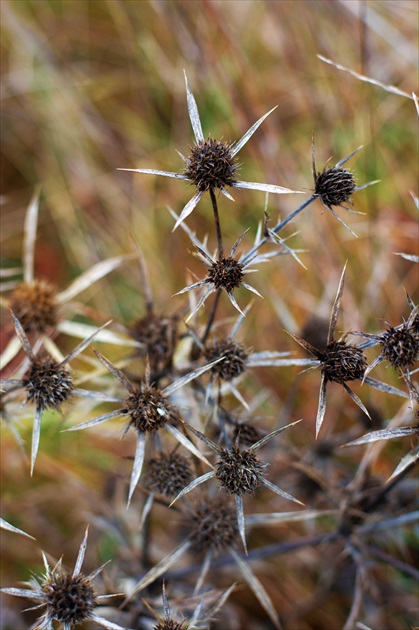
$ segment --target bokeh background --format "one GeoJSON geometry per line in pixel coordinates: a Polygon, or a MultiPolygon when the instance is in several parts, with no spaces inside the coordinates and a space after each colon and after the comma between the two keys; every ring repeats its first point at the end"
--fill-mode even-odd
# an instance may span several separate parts
{"type": "MultiPolygon", "coordinates": [[[[315,136],[317,169],[339,160],[362,144],[364,148],[348,163],[359,185],[378,178],[382,182],[354,195],[355,208],[364,216],[337,210],[360,238],[356,239],[315,202],[281,233],[293,247],[308,250],[300,255],[307,270],[288,257],[279,257],[251,278],[265,299],[256,301],[241,332],[241,340],[256,350],[296,350],[283,328],[300,333],[313,317],[328,318],[342,267],[348,259],[347,280],[338,330],[381,330],[385,319],[395,325],[408,316],[406,290],[417,304],[418,267],[394,253],[418,254],[418,214],[410,192],[417,194],[418,117],[413,101],[360,81],[318,59],[317,53],[403,91],[417,93],[417,42],[418,4],[413,1],[229,1],[1,0],[1,72],[1,242],[4,267],[20,265],[24,214],[35,187],[42,186],[35,271],[61,288],[99,260],[132,251],[131,234],[140,244],[148,265],[157,309],[173,314],[187,303],[182,297],[171,297],[187,283],[187,269],[199,275],[202,271],[181,228],[172,234],[173,220],[166,207],[180,211],[193,191],[182,181],[117,171],[122,167],[179,171],[183,165],[175,149],[187,155],[193,136],[187,112],[183,72],[185,68],[199,108],[205,135],[236,141],[265,111],[278,106],[240,153],[242,180],[267,182],[309,192],[314,185],[311,170],[311,138],[315,136]]],[[[2,429],[2,492],[4,517],[35,536],[39,544],[2,532],[3,583],[13,584],[40,566],[39,546],[72,566],[87,520],[102,512],[107,501],[114,505],[119,476],[129,477],[130,461],[121,475],[121,461],[131,453],[133,442],[120,441],[119,425],[78,433],[58,433],[66,421],[53,413],[43,421],[40,452],[34,477],[6,422],[2,429]]],[[[299,447],[308,449],[313,440],[319,381],[318,373],[300,376],[298,368],[260,370],[243,385],[248,398],[264,387],[270,393],[260,413],[304,419],[305,436],[296,439],[299,447]]],[[[297,556],[282,572],[284,605],[290,609],[290,629],[339,628],[348,611],[341,584],[330,607],[299,613],[299,599],[307,603],[318,575],[303,573],[304,560],[297,556]]],[[[129,263],[84,293],[82,300],[105,318],[128,324],[145,312],[137,265],[129,263]]],[[[234,203],[220,198],[220,213],[226,246],[250,227],[242,248],[249,248],[265,207],[264,193],[236,190],[234,203]]],[[[333,386],[328,393],[329,422],[325,423],[325,437],[342,427],[362,427],[358,409],[333,386]]],[[[216,247],[209,198],[202,201],[188,220],[190,227],[216,247]]],[[[378,424],[400,409],[400,400],[362,388],[362,400],[376,410],[378,424]]],[[[92,568],[113,555],[113,539],[96,531],[86,564],[92,568]]],[[[273,223],[293,210],[303,196],[269,196],[267,209],[273,223]]],[[[409,448],[401,442],[387,448],[379,465],[385,475],[409,448]]],[[[31,413],[18,409],[19,428],[28,454],[32,423],[31,413]]],[[[375,377],[403,386],[397,375],[380,366],[375,377]]],[[[398,610],[389,611],[388,628],[410,628],[406,619],[397,627],[398,610]]],[[[5,346],[11,329],[5,313],[2,342],[5,346]]],[[[75,345],[69,338],[57,340],[64,352],[75,345]]],[[[221,313],[231,318],[231,306],[223,299],[221,313]]],[[[246,303],[248,293],[238,292],[239,303],[246,303]]],[[[20,600],[6,604],[20,610],[20,600]]],[[[242,606],[240,591],[234,601],[242,606]]]]}

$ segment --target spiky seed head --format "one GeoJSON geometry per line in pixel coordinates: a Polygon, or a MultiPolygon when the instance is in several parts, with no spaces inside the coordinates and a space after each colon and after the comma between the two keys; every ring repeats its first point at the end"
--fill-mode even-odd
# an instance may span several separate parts
{"type": "Polygon", "coordinates": [[[152,458],[149,462],[147,475],[145,481],[145,485],[150,489],[168,497],[174,497],[192,481],[192,473],[189,461],[187,458],[175,453],[161,453],[158,457],[152,458]]]}
{"type": "Polygon", "coordinates": [[[246,370],[248,354],[242,345],[230,339],[222,339],[206,346],[204,351],[205,357],[208,361],[213,361],[224,356],[224,359],[212,367],[210,371],[224,380],[229,381],[237,377],[246,370]]]}
{"type": "Polygon", "coordinates": [[[192,147],[191,152],[187,160],[186,167],[183,174],[194,183],[198,191],[203,192],[216,189],[222,189],[227,186],[231,186],[237,181],[235,177],[238,169],[238,165],[235,160],[229,144],[209,138],[205,141],[202,141],[192,147]]]}
{"type": "Polygon", "coordinates": [[[43,280],[34,280],[33,282],[20,284],[13,292],[10,298],[9,303],[10,308],[19,320],[23,328],[26,333],[33,332],[43,333],[56,326],[58,318],[58,303],[56,299],[56,291],[51,285],[43,280]]]}
{"type": "Polygon", "coordinates": [[[151,387],[147,387],[142,390],[134,390],[125,400],[125,404],[122,413],[130,416],[130,425],[134,427],[139,433],[156,432],[167,423],[176,424],[180,419],[180,415],[177,409],[169,402],[167,398],[159,389],[151,387]]]}
{"type": "Polygon", "coordinates": [[[65,624],[75,625],[81,623],[90,617],[97,603],[94,589],[90,580],[81,574],[74,577],[70,574],[52,572],[47,578],[42,586],[42,591],[47,607],[46,615],[48,619],[60,621],[65,624]]]}
{"type": "Polygon", "coordinates": [[[233,440],[236,444],[236,441],[243,444],[249,446],[257,442],[261,437],[260,433],[256,428],[251,425],[247,423],[240,423],[236,425],[233,436],[233,440]]]}
{"type": "Polygon", "coordinates": [[[162,316],[152,313],[150,313],[135,321],[131,328],[131,334],[134,339],[144,345],[139,352],[144,356],[148,356],[152,370],[156,370],[170,365],[176,342],[178,322],[176,317],[172,316],[162,316]]]}
{"type": "Polygon", "coordinates": [[[232,257],[226,257],[216,261],[211,266],[205,280],[208,284],[213,284],[216,289],[224,289],[229,292],[240,286],[244,276],[243,269],[243,265],[236,259],[232,257]]]}
{"type": "Polygon", "coordinates": [[[74,386],[71,375],[64,365],[57,363],[51,356],[33,361],[22,379],[22,383],[27,393],[28,400],[35,403],[41,410],[49,408],[54,409],[59,409],[62,403],[70,397],[74,386]]]}
{"type": "Polygon", "coordinates": [[[220,455],[220,459],[216,463],[216,477],[227,493],[242,496],[245,494],[254,494],[261,482],[261,478],[264,476],[267,465],[259,461],[255,455],[246,451],[241,451],[234,446],[232,449],[223,449],[220,455]]]}
{"type": "Polygon", "coordinates": [[[183,621],[183,622],[176,621],[171,618],[167,618],[159,622],[157,625],[153,626],[153,630],[187,630],[189,626],[188,622],[183,621]]]}
{"type": "Polygon", "coordinates": [[[314,194],[321,199],[326,206],[338,206],[345,202],[349,202],[351,196],[355,191],[356,186],[354,177],[352,173],[346,169],[339,167],[332,167],[315,174],[315,187],[314,194]]]}
{"type": "Polygon", "coordinates": [[[396,368],[409,368],[414,364],[419,352],[419,339],[408,329],[406,325],[402,325],[399,329],[388,326],[388,330],[383,333],[381,337],[382,351],[386,359],[396,368]]]}
{"type": "Polygon", "coordinates": [[[359,348],[342,341],[333,341],[327,345],[325,352],[321,356],[321,369],[327,380],[342,383],[362,378],[367,367],[367,362],[362,350],[359,348]]]}
{"type": "Polygon", "coordinates": [[[225,498],[220,497],[209,498],[199,504],[191,515],[188,524],[189,533],[195,550],[204,553],[208,551],[219,552],[228,548],[236,545],[239,539],[236,510],[226,503],[225,498]]]}

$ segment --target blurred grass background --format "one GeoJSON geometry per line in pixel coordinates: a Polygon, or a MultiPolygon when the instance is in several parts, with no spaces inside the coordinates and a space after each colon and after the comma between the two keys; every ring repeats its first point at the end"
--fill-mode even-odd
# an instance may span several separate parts
{"type": "MultiPolygon", "coordinates": [[[[242,151],[240,178],[310,191],[313,185],[311,170],[311,135],[315,133],[317,169],[331,157],[333,164],[362,144],[364,148],[348,163],[359,185],[377,178],[381,183],[354,195],[355,208],[366,216],[337,211],[360,237],[355,239],[318,203],[313,204],[280,234],[284,236],[300,231],[288,244],[309,250],[301,256],[307,271],[286,256],[266,265],[251,279],[266,300],[256,300],[241,332],[242,341],[256,350],[297,350],[283,331],[294,320],[298,332],[314,314],[328,318],[343,263],[348,260],[347,280],[338,330],[382,330],[382,318],[395,325],[408,316],[405,289],[417,303],[418,268],[393,252],[418,253],[417,211],[409,191],[417,192],[417,115],[412,101],[358,81],[317,59],[318,53],[387,84],[417,93],[417,3],[413,1],[215,1],[19,0],[1,0],[1,71],[2,75],[1,114],[1,223],[2,255],[5,266],[20,265],[23,215],[36,185],[42,186],[35,271],[61,287],[100,259],[131,251],[130,232],[139,242],[147,260],[157,309],[172,313],[185,303],[171,295],[186,285],[185,270],[202,271],[181,228],[171,235],[173,223],[166,206],[180,211],[193,192],[181,181],[116,171],[118,167],[179,171],[183,167],[175,148],[186,155],[194,139],[187,112],[183,72],[185,68],[198,105],[205,133],[234,142],[267,110],[278,106],[242,151]]],[[[119,442],[120,422],[89,433],[59,434],[62,422],[56,414],[43,420],[40,454],[33,480],[8,427],[2,427],[2,465],[3,516],[36,537],[41,547],[57,557],[64,553],[68,565],[75,558],[87,515],[101,505],[123,456],[132,452],[132,443],[119,442]]],[[[277,417],[283,400],[291,400],[292,419],[304,418],[307,445],[312,442],[319,383],[318,373],[298,378],[296,369],[257,370],[257,380],[246,379],[247,394],[266,386],[273,394],[266,411],[277,417]]],[[[82,295],[82,301],[118,321],[130,323],[145,311],[137,266],[129,263],[82,295]]],[[[220,210],[226,248],[248,227],[252,228],[242,245],[248,248],[264,207],[264,193],[236,190],[234,204],[221,197],[220,210]]],[[[37,546],[5,532],[2,537],[3,583],[12,584],[40,564],[37,546]]],[[[328,409],[340,408],[325,424],[325,435],[356,421],[359,413],[347,397],[341,406],[341,388],[328,388],[328,409]]],[[[209,199],[204,198],[187,222],[202,237],[207,231],[215,248],[209,199]]],[[[389,418],[400,408],[400,400],[363,389],[363,401],[376,407],[381,418],[389,418]]],[[[270,196],[268,210],[273,223],[294,209],[303,196],[270,196]]],[[[309,628],[326,627],[333,609],[316,612],[309,628]]],[[[401,381],[383,366],[374,375],[396,385],[401,381]]],[[[22,422],[22,436],[29,445],[32,420],[28,412],[22,422]]],[[[403,448],[394,444],[388,448],[388,471],[403,448]]],[[[232,316],[228,300],[222,300],[221,314],[232,316]]],[[[90,546],[91,567],[98,565],[94,543],[90,546]]],[[[238,293],[239,304],[247,303],[248,293],[238,293]]],[[[73,347],[73,342],[63,338],[60,347],[73,347]]]]}

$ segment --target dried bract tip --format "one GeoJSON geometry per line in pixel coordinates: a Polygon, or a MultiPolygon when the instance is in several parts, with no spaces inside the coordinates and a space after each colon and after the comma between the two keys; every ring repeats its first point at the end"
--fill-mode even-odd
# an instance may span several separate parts
{"type": "Polygon", "coordinates": [[[238,167],[233,155],[229,144],[209,138],[205,141],[201,141],[193,146],[190,154],[187,160],[187,164],[183,174],[187,179],[191,180],[199,192],[203,192],[216,189],[223,189],[227,186],[233,186],[237,181],[235,177],[238,167]]]}
{"type": "Polygon", "coordinates": [[[226,381],[229,381],[237,377],[246,370],[248,354],[242,345],[230,339],[218,340],[213,344],[206,346],[204,352],[205,358],[209,361],[213,361],[224,356],[224,359],[211,368],[211,373],[216,375],[226,381]]]}
{"type": "Polygon", "coordinates": [[[320,355],[321,365],[321,369],[327,381],[333,381],[341,384],[353,380],[362,379],[367,366],[367,362],[362,350],[359,348],[341,341],[333,341],[327,345],[326,351],[320,355]]]}
{"type": "Polygon", "coordinates": [[[176,424],[180,419],[180,415],[177,409],[170,403],[165,395],[158,389],[151,387],[144,388],[146,389],[133,391],[125,400],[125,405],[121,413],[129,415],[130,419],[130,425],[134,427],[139,433],[156,432],[167,423],[176,424]]]}
{"type": "Polygon", "coordinates": [[[192,481],[192,473],[189,461],[188,459],[175,453],[161,453],[158,457],[151,459],[148,466],[148,471],[145,484],[150,490],[155,491],[168,497],[175,497],[186,486],[192,481]]]}
{"type": "Polygon", "coordinates": [[[22,379],[22,384],[26,391],[28,396],[28,400],[36,403],[38,409],[44,410],[48,408],[55,409],[59,409],[62,403],[71,396],[73,389],[73,383],[72,378],[68,370],[62,365],[58,363],[50,357],[33,361],[22,379]]]}
{"type": "Polygon", "coordinates": [[[230,256],[213,262],[208,272],[208,274],[205,280],[207,284],[213,284],[216,289],[224,289],[228,292],[232,292],[235,288],[239,287],[242,282],[244,275],[243,271],[244,267],[238,260],[230,256]]]}
{"type": "Polygon", "coordinates": [[[413,365],[418,355],[419,350],[418,343],[418,339],[413,331],[409,330],[405,324],[398,329],[388,325],[388,330],[384,332],[381,336],[382,351],[385,358],[396,368],[408,368],[413,365]]]}
{"type": "Polygon", "coordinates": [[[237,544],[239,537],[236,512],[230,505],[226,504],[225,498],[217,497],[201,502],[192,514],[189,523],[191,540],[196,551],[201,552],[213,551],[214,552],[219,552],[237,544]]]}
{"type": "Polygon", "coordinates": [[[153,313],[150,313],[135,321],[131,328],[131,334],[134,339],[143,345],[139,352],[144,356],[148,356],[150,366],[153,371],[165,367],[170,366],[177,338],[177,318],[173,316],[164,317],[153,313]]]}
{"type": "Polygon", "coordinates": [[[33,332],[42,333],[56,326],[58,318],[57,312],[58,306],[55,289],[49,284],[42,280],[36,280],[30,283],[22,283],[14,290],[9,300],[9,306],[20,322],[23,328],[26,333],[33,332]]]}
{"type": "Polygon", "coordinates": [[[355,191],[356,186],[354,177],[352,173],[346,169],[337,166],[327,169],[319,173],[315,173],[315,187],[314,194],[327,206],[339,206],[343,203],[351,201],[351,196],[355,191]]]}
{"type": "Polygon", "coordinates": [[[81,574],[74,577],[70,574],[56,573],[52,572],[47,578],[45,582],[42,586],[42,592],[47,608],[46,614],[48,619],[60,621],[65,624],[75,625],[81,623],[90,617],[97,604],[94,589],[90,580],[81,574]]]}
{"type": "Polygon", "coordinates": [[[261,478],[264,476],[267,465],[259,461],[255,455],[247,451],[241,451],[235,447],[230,450],[224,448],[220,455],[220,459],[216,463],[216,477],[220,482],[222,487],[230,494],[241,496],[245,494],[253,494],[261,483],[261,478]]]}

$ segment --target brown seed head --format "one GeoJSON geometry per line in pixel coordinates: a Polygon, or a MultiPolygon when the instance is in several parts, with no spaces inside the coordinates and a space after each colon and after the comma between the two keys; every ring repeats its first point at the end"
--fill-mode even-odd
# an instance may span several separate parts
{"type": "Polygon", "coordinates": [[[243,265],[237,260],[232,257],[226,257],[213,263],[209,270],[205,281],[214,285],[216,289],[225,289],[228,293],[239,287],[243,279],[243,265]]]}
{"type": "Polygon", "coordinates": [[[58,308],[55,289],[49,284],[42,280],[34,280],[31,284],[24,283],[20,284],[13,292],[10,298],[9,303],[10,308],[19,320],[25,332],[37,332],[42,333],[56,326],[58,318],[57,314],[58,308]]]}
{"type": "Polygon", "coordinates": [[[62,403],[70,397],[73,389],[73,383],[71,375],[65,367],[50,357],[33,361],[22,379],[22,383],[27,393],[29,401],[34,402],[41,410],[49,408],[54,409],[59,409],[62,403]]]}
{"type": "Polygon", "coordinates": [[[174,497],[192,481],[192,473],[188,459],[176,453],[161,453],[158,457],[151,459],[148,466],[148,471],[145,482],[146,486],[150,489],[168,497],[174,497]]]}
{"type": "Polygon", "coordinates": [[[235,342],[229,339],[225,339],[206,346],[204,353],[206,359],[211,362],[219,358],[224,357],[224,359],[212,367],[210,371],[224,380],[229,381],[237,377],[246,370],[248,354],[242,345],[235,342]]]}
{"type": "Polygon", "coordinates": [[[237,440],[244,445],[250,446],[258,441],[261,437],[260,433],[256,428],[249,424],[245,423],[241,423],[236,425],[233,436],[233,440],[236,444],[236,440],[237,440]]]}
{"type": "Polygon", "coordinates": [[[345,202],[350,201],[350,197],[355,191],[355,181],[351,172],[346,169],[339,167],[333,167],[316,174],[315,179],[315,187],[314,194],[319,197],[326,206],[338,206],[345,202]]]}
{"type": "Polygon", "coordinates": [[[267,465],[260,462],[253,453],[246,451],[241,451],[235,447],[230,450],[224,448],[220,455],[220,459],[216,463],[216,476],[220,483],[227,493],[241,496],[245,494],[253,494],[260,484],[265,472],[267,465]]]}
{"type": "Polygon", "coordinates": [[[405,324],[398,329],[389,326],[387,331],[381,336],[382,352],[386,359],[396,368],[409,368],[414,364],[419,352],[419,341],[415,334],[410,331],[405,324]]]}
{"type": "Polygon", "coordinates": [[[342,383],[362,378],[367,367],[367,362],[362,350],[357,347],[342,341],[333,341],[327,345],[326,350],[321,356],[321,369],[327,380],[342,383]]]}
{"type": "Polygon", "coordinates": [[[56,574],[52,573],[46,580],[42,587],[42,591],[47,607],[47,617],[53,620],[59,621],[65,624],[75,625],[81,623],[90,617],[96,605],[96,601],[95,592],[89,579],[81,574],[74,577],[70,574],[56,574]]]}
{"type": "Polygon", "coordinates": [[[201,552],[206,552],[208,551],[219,552],[237,544],[238,536],[237,517],[234,509],[226,503],[225,498],[221,497],[215,497],[202,502],[197,506],[188,523],[191,540],[196,551],[201,552]]]}
{"type": "Polygon", "coordinates": [[[131,330],[132,337],[144,346],[139,350],[143,356],[148,356],[152,370],[156,370],[170,365],[176,342],[178,321],[176,317],[166,317],[150,313],[139,319],[132,325],[131,330]]]}
{"type": "Polygon", "coordinates": [[[139,433],[156,432],[167,423],[176,424],[180,419],[180,415],[177,409],[170,403],[165,395],[158,389],[152,387],[148,387],[142,390],[137,390],[131,393],[125,400],[125,406],[122,412],[130,416],[130,423],[139,433]]]}
{"type": "Polygon", "coordinates": [[[237,163],[231,153],[231,146],[220,141],[217,141],[209,137],[206,141],[202,141],[192,147],[191,152],[187,160],[187,164],[183,174],[194,183],[198,191],[203,192],[212,189],[222,189],[227,186],[231,186],[237,181],[235,177],[238,167],[237,163]]]}
{"type": "Polygon", "coordinates": [[[188,630],[189,625],[186,621],[180,622],[176,621],[170,618],[163,620],[153,627],[153,630],[188,630]]]}

